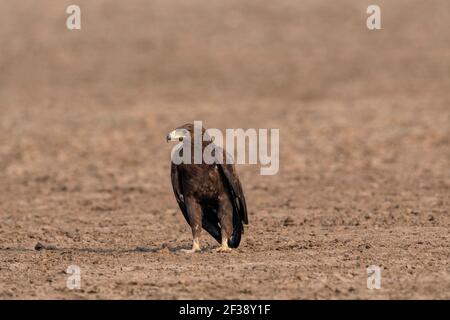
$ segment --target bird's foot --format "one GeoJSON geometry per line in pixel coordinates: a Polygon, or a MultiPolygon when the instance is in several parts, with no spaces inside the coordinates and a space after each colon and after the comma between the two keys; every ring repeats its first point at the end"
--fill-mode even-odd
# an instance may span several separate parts
{"type": "Polygon", "coordinates": [[[190,249],[181,249],[181,252],[188,253],[193,253],[202,251],[198,248],[194,248],[190,249]]]}
{"type": "Polygon", "coordinates": [[[223,246],[225,245],[221,245],[221,246],[215,249],[215,252],[230,252],[233,250],[227,246],[229,245],[223,246]]]}
{"type": "Polygon", "coordinates": [[[222,238],[221,246],[215,249],[216,252],[231,252],[232,250],[228,245],[228,239],[227,237],[223,235],[222,238]]]}
{"type": "Polygon", "coordinates": [[[193,253],[201,251],[199,243],[199,239],[198,238],[194,238],[192,248],[190,249],[181,249],[182,252],[189,253],[193,253]]]}

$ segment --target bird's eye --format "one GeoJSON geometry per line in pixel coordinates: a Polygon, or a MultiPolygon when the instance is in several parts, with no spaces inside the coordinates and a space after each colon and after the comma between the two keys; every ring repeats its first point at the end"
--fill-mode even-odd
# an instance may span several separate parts
{"type": "Polygon", "coordinates": [[[183,141],[183,137],[179,137],[178,139],[179,141],[183,141]]]}

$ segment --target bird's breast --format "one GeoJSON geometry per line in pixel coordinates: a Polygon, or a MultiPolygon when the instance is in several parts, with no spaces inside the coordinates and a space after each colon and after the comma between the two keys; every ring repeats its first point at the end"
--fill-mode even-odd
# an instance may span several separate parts
{"type": "Polygon", "coordinates": [[[220,175],[216,166],[212,165],[185,165],[183,169],[183,176],[182,181],[185,186],[184,190],[188,191],[196,197],[199,198],[208,198],[213,199],[218,197],[222,188],[222,183],[220,179],[220,175]]]}

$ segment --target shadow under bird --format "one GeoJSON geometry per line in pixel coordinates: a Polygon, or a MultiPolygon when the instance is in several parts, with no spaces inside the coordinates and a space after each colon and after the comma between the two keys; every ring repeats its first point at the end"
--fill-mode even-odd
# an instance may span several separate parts
{"type": "MultiPolygon", "coordinates": [[[[192,229],[193,241],[192,249],[182,251],[189,252],[201,251],[199,240],[202,229],[206,230],[213,238],[222,245],[216,251],[228,251],[239,246],[244,229],[244,224],[248,224],[247,208],[244,193],[234,164],[226,161],[216,161],[212,164],[208,164],[203,161],[199,164],[194,164],[194,148],[201,148],[202,154],[206,146],[214,142],[201,140],[200,146],[194,146],[194,125],[186,124],[169,133],[166,138],[167,142],[172,141],[182,141],[189,138],[191,151],[191,162],[176,164],[171,161],[171,180],[175,197],[185,219],[192,229]]],[[[216,145],[216,150],[222,151],[225,157],[232,157],[221,148],[216,145]]],[[[205,129],[202,127],[202,135],[205,136],[205,129]]],[[[184,150],[179,150],[181,156],[184,150]]]]}

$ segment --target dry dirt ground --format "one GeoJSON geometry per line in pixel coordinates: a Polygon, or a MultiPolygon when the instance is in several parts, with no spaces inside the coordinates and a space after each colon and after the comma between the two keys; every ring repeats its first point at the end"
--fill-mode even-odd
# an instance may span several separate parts
{"type": "Polygon", "coordinates": [[[259,1],[141,0],[119,1],[86,1],[19,0],[2,2],[0,13],[0,299],[171,299],[199,298],[276,299],[380,299],[450,298],[450,169],[450,1],[377,0],[382,10],[382,31],[368,31],[365,25],[366,8],[373,1],[259,1]],[[213,252],[216,245],[206,233],[202,241],[204,251],[190,256],[179,251],[190,246],[190,232],[174,200],[169,176],[170,146],[164,142],[167,131],[192,120],[202,120],[208,128],[280,128],[280,173],[275,176],[260,176],[258,166],[238,166],[247,198],[250,222],[240,248],[227,255],[213,252]],[[69,31],[65,28],[66,6],[75,2],[82,7],[82,31],[69,31]],[[373,291],[366,288],[366,266],[382,266],[382,289],[373,291]],[[67,266],[78,265],[81,269],[81,290],[66,289],[67,266]],[[37,242],[46,247],[35,251],[37,242]]]}

